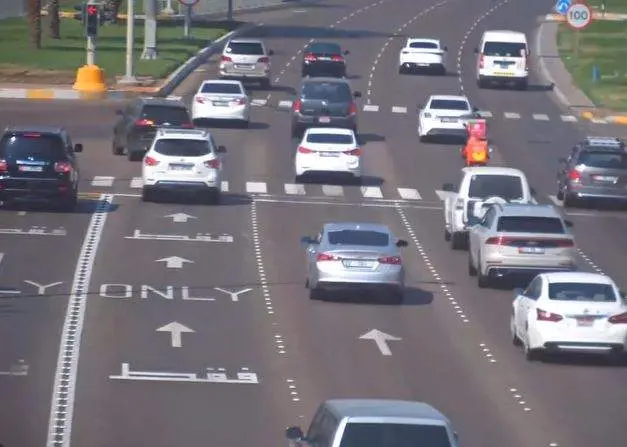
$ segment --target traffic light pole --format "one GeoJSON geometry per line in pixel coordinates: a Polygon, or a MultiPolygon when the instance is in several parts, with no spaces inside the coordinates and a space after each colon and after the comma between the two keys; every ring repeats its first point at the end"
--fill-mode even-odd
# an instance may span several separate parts
{"type": "Polygon", "coordinates": [[[123,84],[136,84],[137,80],[134,75],[134,44],[135,38],[134,31],[135,9],[135,0],[127,0],[127,21],[126,46],[125,75],[119,82],[123,84]]]}
{"type": "Polygon", "coordinates": [[[96,38],[94,37],[88,36],[87,39],[87,45],[86,64],[89,65],[95,65],[96,63],[96,38]]]}

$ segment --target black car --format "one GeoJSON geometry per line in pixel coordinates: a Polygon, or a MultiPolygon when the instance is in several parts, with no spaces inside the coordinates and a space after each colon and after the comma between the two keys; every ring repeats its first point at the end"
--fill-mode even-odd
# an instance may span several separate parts
{"type": "Polygon", "coordinates": [[[152,142],[158,127],[165,126],[188,128],[194,128],[192,120],[187,108],[181,101],[162,98],[140,98],[132,102],[125,109],[115,112],[122,117],[115,125],[113,132],[112,151],[115,155],[127,155],[129,161],[140,161],[152,142]]]}
{"type": "Polygon", "coordinates": [[[346,77],[346,62],[344,56],[348,55],[350,51],[342,51],[340,45],[335,43],[321,42],[313,42],[306,47],[303,53],[302,70],[302,76],[321,76],[342,77],[346,77]]]}
{"type": "Polygon", "coordinates": [[[0,200],[6,204],[21,200],[54,202],[61,211],[73,211],[78,202],[79,169],[75,154],[81,152],[83,148],[81,144],[72,145],[68,132],[64,128],[32,126],[34,127],[12,127],[5,130],[0,139],[0,200]]]}
{"type": "Polygon", "coordinates": [[[308,127],[336,127],[353,129],[357,134],[357,117],[358,109],[355,99],[362,96],[360,91],[352,92],[349,81],[343,79],[324,77],[320,78],[307,78],[303,80],[297,97],[292,105],[291,127],[292,137],[297,138],[301,136],[308,127]]]}

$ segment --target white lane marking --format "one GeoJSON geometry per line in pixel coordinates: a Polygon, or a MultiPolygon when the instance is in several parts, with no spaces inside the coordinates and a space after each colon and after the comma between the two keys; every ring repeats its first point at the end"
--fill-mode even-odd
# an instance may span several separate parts
{"type": "Polygon", "coordinates": [[[46,445],[50,447],[65,447],[70,445],[74,407],[76,381],[82,335],[91,278],[99,244],[103,232],[106,219],[111,207],[113,196],[104,194],[100,196],[97,207],[90,220],[78,259],[71,288],[64,320],[55,374],[50,412],[46,445]]]}
{"type": "Polygon", "coordinates": [[[267,99],[254,99],[251,101],[251,105],[254,106],[262,107],[267,105],[267,99]]]}
{"type": "Polygon", "coordinates": [[[577,117],[572,115],[562,115],[561,118],[563,122],[575,122],[577,121],[577,117]]]}
{"type": "Polygon", "coordinates": [[[292,107],[293,103],[292,101],[288,100],[280,100],[278,104],[278,108],[284,109],[288,109],[292,107]]]}
{"type": "Polygon", "coordinates": [[[492,112],[488,111],[479,111],[478,114],[480,117],[485,118],[492,118],[493,116],[492,112]]]}
{"type": "Polygon", "coordinates": [[[334,185],[322,185],[322,191],[324,195],[329,196],[343,196],[343,190],[342,186],[334,185]]]}
{"type": "Polygon", "coordinates": [[[292,184],[286,183],[284,186],[284,190],[286,194],[291,195],[305,195],[306,193],[305,188],[303,184],[292,184]]]}
{"type": "Polygon", "coordinates": [[[543,121],[549,121],[549,119],[548,115],[544,114],[533,114],[532,116],[534,120],[543,121]]]}
{"type": "Polygon", "coordinates": [[[115,177],[109,176],[94,176],[94,177],[91,182],[91,185],[95,187],[110,187],[114,184],[115,177]]]}
{"type": "Polygon", "coordinates": [[[129,185],[131,189],[139,189],[143,187],[143,181],[142,177],[133,177],[130,182],[130,185],[129,185]]]}
{"type": "Polygon", "coordinates": [[[441,201],[445,201],[449,196],[449,195],[453,193],[450,192],[441,190],[435,190],[435,192],[438,197],[441,201]]]}
{"type": "Polygon", "coordinates": [[[378,187],[366,186],[360,187],[363,197],[368,198],[383,198],[382,190],[378,187]]]}
{"type": "Polygon", "coordinates": [[[396,113],[403,114],[407,113],[407,107],[403,106],[393,106],[392,109],[392,113],[396,113]]]}
{"type": "Polygon", "coordinates": [[[228,193],[229,191],[229,182],[227,181],[221,181],[221,188],[220,186],[221,192],[228,193]]]}
{"type": "Polygon", "coordinates": [[[563,206],[563,201],[559,200],[555,195],[549,195],[548,198],[554,205],[561,207],[563,206]]]}
{"type": "Polygon", "coordinates": [[[421,196],[418,191],[418,190],[410,188],[397,188],[397,190],[401,198],[408,200],[421,200],[421,196]]]}
{"type": "Polygon", "coordinates": [[[513,112],[505,112],[503,116],[507,119],[520,119],[520,114],[513,112]]]}
{"type": "Polygon", "coordinates": [[[365,112],[378,112],[379,110],[379,106],[377,105],[366,104],[368,105],[364,105],[363,110],[365,112]]]}
{"type": "Polygon", "coordinates": [[[267,193],[267,186],[265,182],[246,182],[246,192],[249,193],[254,193],[263,194],[267,193]]]}
{"type": "Polygon", "coordinates": [[[607,120],[602,118],[593,118],[590,120],[592,123],[599,124],[608,124],[607,120]]]}

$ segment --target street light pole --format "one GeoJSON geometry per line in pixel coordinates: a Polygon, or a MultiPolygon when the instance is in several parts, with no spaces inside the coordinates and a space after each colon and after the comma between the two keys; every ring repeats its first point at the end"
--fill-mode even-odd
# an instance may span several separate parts
{"type": "Polygon", "coordinates": [[[135,40],[134,31],[135,9],[135,0],[127,0],[127,22],[126,45],[126,64],[125,75],[119,82],[123,84],[136,84],[137,80],[134,75],[134,46],[135,40]]]}

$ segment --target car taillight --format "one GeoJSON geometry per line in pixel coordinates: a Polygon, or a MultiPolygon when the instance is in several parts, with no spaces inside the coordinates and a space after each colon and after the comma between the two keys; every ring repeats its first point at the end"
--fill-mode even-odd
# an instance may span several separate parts
{"type": "Polygon", "coordinates": [[[580,182],[581,180],[581,174],[579,171],[575,170],[571,170],[568,174],[568,179],[571,181],[576,182],[580,182]]]}
{"type": "Polygon", "coordinates": [[[245,98],[238,98],[233,101],[233,104],[238,105],[245,105],[247,101],[246,100],[245,98]]]}
{"type": "Polygon", "coordinates": [[[310,62],[316,61],[317,59],[315,55],[310,53],[308,53],[304,55],[304,60],[310,62]]]}
{"type": "Polygon", "coordinates": [[[221,62],[232,62],[232,58],[227,56],[221,56],[221,62]]]}
{"type": "Polygon", "coordinates": [[[558,239],[554,241],[555,246],[558,247],[567,248],[576,246],[575,245],[574,240],[570,239],[558,239]]]}
{"type": "Polygon", "coordinates": [[[147,166],[157,166],[159,163],[159,161],[152,157],[148,156],[147,155],[144,159],[144,164],[147,166]]]}
{"type": "Polygon", "coordinates": [[[480,55],[479,60],[479,68],[483,69],[484,67],[484,55],[482,55],[484,54],[480,55]]]}
{"type": "Polygon", "coordinates": [[[561,321],[563,318],[563,316],[558,314],[553,313],[540,309],[536,309],[536,316],[538,321],[557,322],[561,321]]]}
{"type": "Polygon", "coordinates": [[[382,257],[378,259],[379,264],[383,264],[400,265],[402,262],[401,258],[398,256],[390,256],[386,257],[382,257]]]}
{"type": "Polygon", "coordinates": [[[268,63],[270,62],[269,58],[264,56],[264,57],[259,58],[258,61],[260,63],[268,63]]]}
{"type": "Polygon", "coordinates": [[[344,58],[342,56],[338,55],[334,55],[333,57],[332,55],[332,61],[339,62],[344,62],[344,58]]]}
{"type": "Polygon", "coordinates": [[[508,245],[511,240],[512,239],[506,237],[500,236],[496,237],[492,237],[488,238],[485,242],[485,244],[492,245],[508,245]]]}
{"type": "Polygon", "coordinates": [[[184,128],[190,129],[194,128],[194,127],[193,123],[185,123],[181,124],[181,127],[184,128]]]}
{"type": "Polygon", "coordinates": [[[620,314],[614,315],[609,318],[608,317],[608,322],[614,324],[627,324],[627,312],[625,312],[620,314]]]}
{"type": "Polygon", "coordinates": [[[349,109],[349,113],[350,115],[354,115],[357,114],[357,107],[355,103],[351,103],[349,109]]]}
{"type": "Polygon", "coordinates": [[[56,172],[59,173],[68,173],[72,172],[73,168],[71,164],[67,162],[56,162],[54,166],[56,172]]]}
{"type": "Polygon", "coordinates": [[[7,172],[8,170],[8,163],[4,160],[0,160],[0,172],[7,172]]]}
{"type": "Polygon", "coordinates": [[[135,121],[135,124],[138,126],[153,126],[155,125],[154,121],[146,119],[139,119],[135,121]]]}
{"type": "Polygon", "coordinates": [[[300,112],[302,107],[302,101],[299,99],[297,99],[293,104],[293,111],[296,112],[300,112]]]}
{"type": "Polygon", "coordinates": [[[360,156],[361,154],[361,150],[360,148],[356,148],[348,151],[344,151],[344,154],[355,156],[360,156]]]}
{"type": "Polygon", "coordinates": [[[338,256],[332,254],[324,253],[320,253],[316,255],[316,260],[317,262],[326,261],[337,261],[342,259],[338,256]]]}
{"type": "Polygon", "coordinates": [[[195,101],[201,104],[205,104],[204,103],[206,99],[202,97],[195,97],[195,101]]]}
{"type": "Polygon", "coordinates": [[[219,169],[220,167],[220,161],[217,159],[212,159],[204,162],[205,167],[211,168],[214,169],[219,169]]]}
{"type": "Polygon", "coordinates": [[[299,146],[297,150],[298,150],[298,152],[306,154],[312,153],[313,151],[303,146],[299,146]]]}

